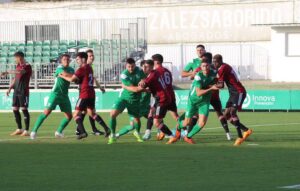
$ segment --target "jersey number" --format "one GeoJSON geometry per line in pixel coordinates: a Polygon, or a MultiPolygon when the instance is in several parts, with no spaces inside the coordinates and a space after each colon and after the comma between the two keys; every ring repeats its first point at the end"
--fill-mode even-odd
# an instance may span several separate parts
{"type": "Polygon", "coordinates": [[[89,74],[88,79],[88,84],[90,87],[93,86],[93,74],[89,74]]]}
{"type": "Polygon", "coordinates": [[[158,80],[163,88],[164,89],[166,89],[167,85],[170,85],[171,83],[171,77],[169,73],[167,72],[165,72],[163,76],[161,76],[158,80]]]}

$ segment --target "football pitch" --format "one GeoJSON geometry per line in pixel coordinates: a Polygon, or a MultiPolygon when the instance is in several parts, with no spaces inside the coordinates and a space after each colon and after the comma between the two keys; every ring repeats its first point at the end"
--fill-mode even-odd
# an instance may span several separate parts
{"type": "MultiPolygon", "coordinates": [[[[116,144],[107,145],[107,140],[102,136],[89,135],[87,139],[78,141],[74,138],[75,124],[73,120],[66,129],[64,139],[54,139],[54,133],[63,115],[59,113],[53,113],[44,123],[40,129],[36,140],[30,140],[26,138],[8,136],[16,127],[12,113],[0,113],[0,178],[0,190],[71,190],[142,190],[216,190],[220,191],[247,190],[251,191],[258,190],[291,190],[284,186],[300,185],[300,113],[272,112],[240,113],[240,117],[243,123],[254,130],[248,141],[244,143],[239,147],[233,147],[233,141],[225,141],[225,135],[214,113],[211,112],[208,124],[204,130],[195,136],[196,145],[189,145],[181,141],[171,145],[166,145],[166,140],[159,142],[155,140],[156,129],[154,129],[151,140],[143,143],[137,143],[132,133],[120,138],[116,144]]],[[[126,112],[118,118],[117,129],[128,123],[128,117],[126,112]]],[[[166,123],[170,127],[175,127],[175,122],[168,116],[166,123]]],[[[31,128],[39,113],[31,113],[31,128]]],[[[86,129],[90,132],[91,130],[86,117],[85,123],[86,129]]],[[[108,113],[101,113],[106,122],[108,122],[108,113]]],[[[236,130],[230,125],[232,134],[236,137],[236,130]]],[[[145,128],[145,120],[142,120],[142,133],[145,128]]]]}

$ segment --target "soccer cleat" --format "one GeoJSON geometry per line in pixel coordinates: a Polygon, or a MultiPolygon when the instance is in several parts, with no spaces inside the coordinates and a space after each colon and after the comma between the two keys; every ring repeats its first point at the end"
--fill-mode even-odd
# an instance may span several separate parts
{"type": "Polygon", "coordinates": [[[106,129],[104,135],[105,137],[109,137],[111,133],[111,130],[110,129],[106,129]]]}
{"type": "Polygon", "coordinates": [[[104,135],[104,132],[101,131],[97,129],[91,133],[96,136],[104,135]]]}
{"type": "Polygon", "coordinates": [[[75,133],[76,137],[77,136],[80,134],[79,131],[76,130],[75,133]]]}
{"type": "Polygon", "coordinates": [[[171,136],[169,140],[166,144],[171,144],[175,143],[178,139],[175,137],[171,136]]]}
{"type": "Polygon", "coordinates": [[[234,146],[238,146],[242,144],[244,141],[244,139],[242,138],[237,138],[234,144],[234,146]]]}
{"type": "Polygon", "coordinates": [[[164,139],[165,135],[163,132],[160,132],[157,136],[157,140],[160,141],[164,139]]]}
{"type": "Polygon", "coordinates": [[[229,142],[232,138],[231,139],[231,134],[230,133],[226,133],[226,137],[229,142]]]}
{"type": "Polygon", "coordinates": [[[249,129],[243,133],[243,139],[246,140],[253,132],[253,130],[251,129],[249,129]]]}
{"type": "Polygon", "coordinates": [[[56,131],[55,133],[55,137],[58,138],[64,138],[64,134],[62,133],[60,133],[56,131]]]}
{"type": "Polygon", "coordinates": [[[21,135],[23,132],[23,130],[21,129],[16,129],[13,133],[9,134],[12,136],[17,135],[21,135]]]}
{"type": "Polygon", "coordinates": [[[181,130],[180,129],[176,129],[175,136],[175,137],[178,141],[181,137],[181,130]]]}
{"type": "Polygon", "coordinates": [[[144,142],[145,141],[150,139],[151,137],[151,130],[148,129],[147,128],[143,137],[144,142]]]}
{"type": "Polygon", "coordinates": [[[184,138],[184,141],[190,144],[196,144],[192,138],[188,138],[186,135],[184,138]]]}
{"type": "Polygon", "coordinates": [[[37,133],[35,132],[31,132],[30,135],[30,139],[32,139],[32,140],[36,139],[37,133]]]}
{"type": "Polygon", "coordinates": [[[85,131],[84,133],[82,133],[78,135],[77,134],[77,139],[80,140],[89,136],[88,135],[85,131]]]}
{"type": "Polygon", "coordinates": [[[26,130],[24,130],[22,134],[19,136],[30,136],[29,132],[26,130]]]}
{"type": "Polygon", "coordinates": [[[116,142],[117,140],[115,136],[110,136],[108,142],[108,144],[112,144],[116,142]]]}
{"type": "Polygon", "coordinates": [[[143,142],[143,140],[140,135],[137,131],[134,131],[133,134],[137,139],[138,142],[143,142]]]}

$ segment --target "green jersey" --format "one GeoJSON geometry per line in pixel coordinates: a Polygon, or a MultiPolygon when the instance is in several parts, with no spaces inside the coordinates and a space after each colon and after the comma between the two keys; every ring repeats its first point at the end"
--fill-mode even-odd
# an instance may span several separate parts
{"type": "Polygon", "coordinates": [[[216,72],[215,70],[210,70],[209,74],[207,76],[203,74],[203,71],[198,72],[195,76],[189,95],[189,98],[192,103],[210,102],[211,94],[211,92],[208,93],[201,96],[197,96],[196,89],[197,88],[204,89],[208,89],[209,87],[207,86],[215,84],[216,72]]]}
{"type": "Polygon", "coordinates": [[[55,81],[54,85],[52,89],[52,93],[56,94],[57,95],[68,96],[68,91],[70,84],[70,82],[65,80],[65,79],[59,77],[59,73],[60,74],[65,71],[66,72],[72,74],[74,74],[74,69],[70,67],[64,67],[63,65],[59,65],[56,69],[55,74],[54,72],[55,81]]]}
{"type": "MultiPolygon", "coordinates": [[[[140,68],[136,67],[132,73],[129,73],[127,69],[122,72],[121,74],[121,78],[122,84],[124,84],[126,86],[138,86],[138,84],[141,80],[142,79],[146,77],[146,76],[142,70],[140,68]]],[[[141,93],[132,92],[125,89],[123,89],[120,97],[126,100],[131,101],[139,101],[140,99],[141,93]]]]}
{"type": "Polygon", "coordinates": [[[148,109],[148,107],[150,104],[151,97],[151,93],[146,92],[142,92],[142,94],[140,100],[140,108],[144,108],[148,109]]]}
{"type": "Polygon", "coordinates": [[[196,70],[197,68],[201,66],[202,60],[200,58],[197,58],[193,59],[193,61],[188,63],[184,68],[184,71],[188,72],[196,70]]]}

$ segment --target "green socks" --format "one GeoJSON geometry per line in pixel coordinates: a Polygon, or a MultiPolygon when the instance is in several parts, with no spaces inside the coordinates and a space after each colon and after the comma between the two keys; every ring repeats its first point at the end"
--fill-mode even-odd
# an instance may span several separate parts
{"type": "Polygon", "coordinates": [[[65,118],[63,118],[60,123],[59,128],[58,126],[57,132],[62,133],[63,131],[70,121],[69,119],[65,118]]]}
{"type": "Polygon", "coordinates": [[[34,126],[32,131],[35,132],[37,132],[43,122],[47,117],[44,113],[40,115],[37,120],[34,126]]]}
{"type": "Polygon", "coordinates": [[[188,133],[187,137],[190,138],[192,137],[200,131],[201,131],[202,127],[201,128],[198,124],[194,126],[192,130],[188,133]]]}
{"type": "Polygon", "coordinates": [[[119,133],[119,136],[122,136],[126,134],[134,129],[133,126],[129,125],[128,125],[124,127],[119,131],[118,135],[119,133]]]}
{"type": "Polygon", "coordinates": [[[117,121],[116,123],[116,118],[111,118],[109,122],[109,126],[112,133],[113,134],[115,134],[116,129],[116,125],[117,121]]]}

